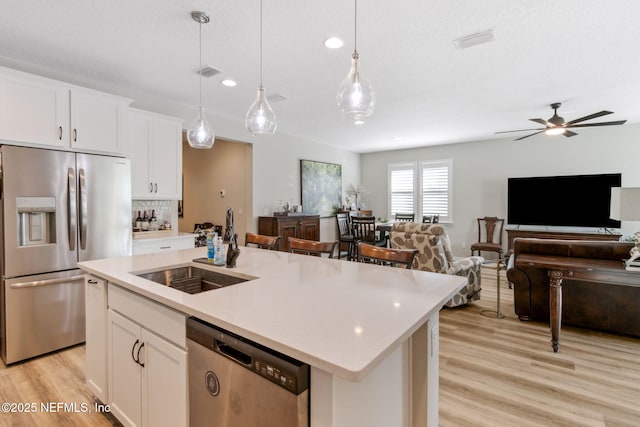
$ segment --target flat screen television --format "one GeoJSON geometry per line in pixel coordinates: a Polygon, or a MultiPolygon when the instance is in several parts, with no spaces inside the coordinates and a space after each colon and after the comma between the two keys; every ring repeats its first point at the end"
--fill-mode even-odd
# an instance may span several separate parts
{"type": "Polygon", "coordinates": [[[507,219],[509,224],[516,225],[573,226],[577,227],[620,228],[620,221],[609,219],[610,211],[611,187],[621,187],[621,174],[607,174],[513,178],[508,178],[508,206],[507,219]]]}

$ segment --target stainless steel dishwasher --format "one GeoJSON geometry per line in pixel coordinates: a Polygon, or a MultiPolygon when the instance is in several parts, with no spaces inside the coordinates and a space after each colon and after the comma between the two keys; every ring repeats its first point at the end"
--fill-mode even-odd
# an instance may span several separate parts
{"type": "Polygon", "coordinates": [[[187,345],[188,353],[190,426],[243,427],[300,427],[309,425],[309,366],[294,359],[195,318],[189,318],[187,322],[187,345]]]}

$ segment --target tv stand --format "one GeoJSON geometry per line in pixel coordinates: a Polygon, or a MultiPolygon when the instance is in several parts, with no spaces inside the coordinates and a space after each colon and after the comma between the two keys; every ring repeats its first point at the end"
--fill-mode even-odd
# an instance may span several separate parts
{"type": "Polygon", "coordinates": [[[520,237],[525,238],[559,239],[564,240],[584,240],[607,241],[618,241],[621,236],[620,234],[606,233],[594,233],[572,232],[548,231],[544,231],[540,230],[536,231],[531,230],[507,229],[508,243],[508,250],[510,254],[513,247],[513,240],[520,237]]]}

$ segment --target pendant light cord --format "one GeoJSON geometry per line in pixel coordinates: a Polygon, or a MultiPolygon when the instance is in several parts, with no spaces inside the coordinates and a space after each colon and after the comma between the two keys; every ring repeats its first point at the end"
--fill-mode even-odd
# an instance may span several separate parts
{"type": "Polygon", "coordinates": [[[199,25],[199,94],[200,92],[199,98],[200,110],[202,110],[202,23],[200,20],[199,25]]]}
{"type": "Polygon", "coordinates": [[[354,51],[357,52],[357,0],[354,0],[355,7],[354,20],[354,51]]]}
{"type": "Polygon", "coordinates": [[[264,1],[260,0],[260,87],[263,87],[263,78],[262,74],[263,66],[263,32],[262,28],[263,22],[263,2],[264,1]]]}

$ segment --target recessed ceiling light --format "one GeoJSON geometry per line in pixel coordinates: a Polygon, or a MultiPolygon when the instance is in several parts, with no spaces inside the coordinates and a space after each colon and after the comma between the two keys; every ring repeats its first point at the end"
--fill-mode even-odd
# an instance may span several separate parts
{"type": "Polygon", "coordinates": [[[364,124],[364,121],[362,120],[355,120],[353,123],[356,125],[360,125],[364,124]]]}
{"type": "Polygon", "coordinates": [[[230,87],[235,87],[237,84],[234,80],[230,79],[225,79],[220,82],[225,86],[230,87]]]}
{"type": "Polygon", "coordinates": [[[328,48],[332,49],[336,49],[341,48],[344,44],[344,42],[340,39],[336,37],[332,37],[325,40],[324,45],[328,48]]]}
{"type": "Polygon", "coordinates": [[[398,136],[397,136],[393,138],[394,141],[398,141],[402,140],[402,137],[398,136]]]}

